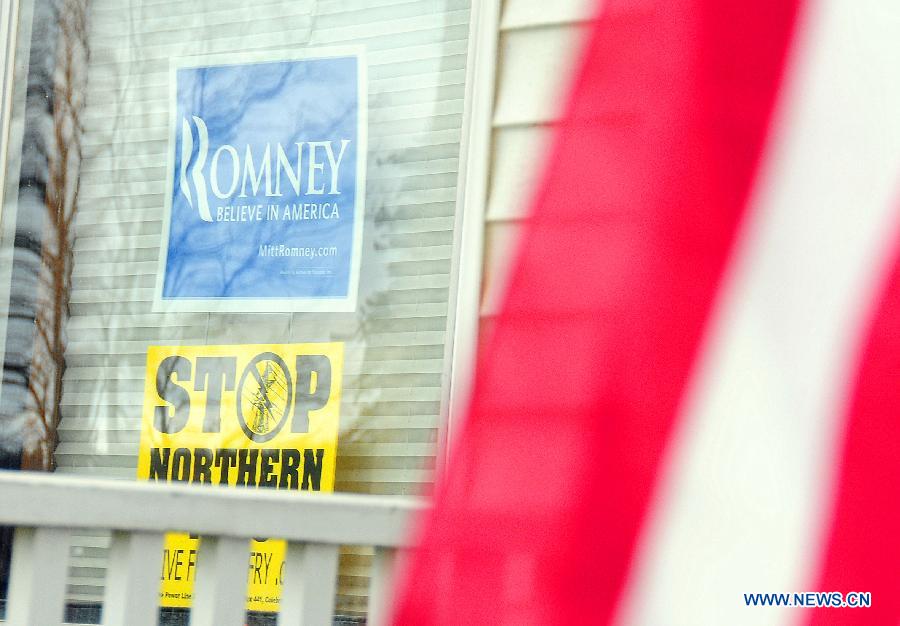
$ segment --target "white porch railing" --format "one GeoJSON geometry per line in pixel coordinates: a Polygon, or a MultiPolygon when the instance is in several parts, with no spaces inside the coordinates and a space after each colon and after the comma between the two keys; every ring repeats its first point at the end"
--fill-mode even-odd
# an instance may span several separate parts
{"type": "Polygon", "coordinates": [[[284,538],[288,544],[278,626],[331,625],[333,617],[339,549],[341,545],[374,546],[367,624],[384,624],[395,548],[406,546],[409,519],[424,504],[412,499],[343,494],[317,494],[180,485],[175,486],[96,480],[18,472],[0,472],[0,525],[17,527],[14,541],[5,626],[56,626],[63,623],[70,538],[73,531],[111,529],[112,539],[101,620],[105,626],[157,626],[163,534],[169,530],[201,534],[190,626],[240,626],[244,624],[250,537],[261,536],[284,538]]]}

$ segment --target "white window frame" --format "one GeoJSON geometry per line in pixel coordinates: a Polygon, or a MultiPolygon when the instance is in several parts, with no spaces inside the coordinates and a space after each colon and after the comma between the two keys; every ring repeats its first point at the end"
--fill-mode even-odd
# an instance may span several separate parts
{"type": "Polygon", "coordinates": [[[438,466],[446,465],[446,456],[453,443],[468,410],[478,346],[484,250],[485,221],[491,156],[492,124],[501,6],[500,0],[472,0],[470,8],[470,23],[467,55],[465,97],[462,125],[454,236],[454,251],[451,269],[451,285],[456,289],[450,292],[444,374],[445,379],[443,403],[444,416],[440,447],[444,455],[438,466]]]}
{"type": "Polygon", "coordinates": [[[14,101],[15,85],[21,81],[27,81],[28,61],[16,65],[17,57],[29,57],[32,22],[33,1],[27,0],[23,3],[18,0],[0,0],[0,241],[10,241],[9,257],[0,256],[0,369],[6,353],[7,323],[9,312],[13,250],[12,241],[15,231],[15,221],[6,219],[8,211],[14,215],[18,197],[18,187],[21,162],[21,148],[23,139],[25,90],[21,91],[21,102],[14,101]]]}

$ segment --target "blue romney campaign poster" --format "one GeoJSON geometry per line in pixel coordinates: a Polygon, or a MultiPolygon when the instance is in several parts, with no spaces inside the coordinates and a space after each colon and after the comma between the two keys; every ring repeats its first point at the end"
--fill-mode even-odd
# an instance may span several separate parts
{"type": "Polygon", "coordinates": [[[353,311],[356,307],[362,234],[365,184],[365,65],[361,51],[315,51],[305,55],[219,56],[172,61],[172,114],[167,198],[155,309],[166,311],[353,311]]]}

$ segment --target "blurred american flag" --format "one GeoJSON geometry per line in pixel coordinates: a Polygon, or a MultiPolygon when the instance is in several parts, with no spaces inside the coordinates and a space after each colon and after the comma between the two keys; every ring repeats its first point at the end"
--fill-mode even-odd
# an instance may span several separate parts
{"type": "Polygon", "coordinates": [[[886,1],[806,0],[608,0],[596,22],[524,236],[500,319],[481,354],[472,407],[435,492],[435,511],[422,523],[421,542],[398,594],[397,624],[638,624],[642,625],[893,624],[900,622],[900,240],[900,4],[886,1]],[[869,609],[809,609],[745,606],[745,592],[871,591],[869,609]]]}

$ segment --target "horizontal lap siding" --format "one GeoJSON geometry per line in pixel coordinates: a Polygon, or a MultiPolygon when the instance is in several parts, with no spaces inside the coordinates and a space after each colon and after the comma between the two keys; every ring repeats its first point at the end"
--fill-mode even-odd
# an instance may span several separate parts
{"type": "MultiPolygon", "coordinates": [[[[90,59],[84,133],[66,371],[57,461],[59,472],[135,480],[147,346],[158,344],[218,344],[346,341],[336,490],[383,494],[417,494],[431,481],[441,406],[446,325],[469,15],[467,1],[352,0],[262,1],[251,6],[243,0],[146,0],[124,4],[119,0],[92,0],[89,27],[90,59]],[[210,53],[363,44],[367,48],[369,113],[365,238],[358,314],[153,314],[151,310],[161,236],[169,136],[168,69],[169,57],[210,53]]],[[[108,538],[91,536],[76,541],[69,591],[73,600],[96,601],[101,598],[108,538]]],[[[339,612],[364,611],[370,550],[346,548],[341,561],[338,595],[339,612]]]]}
{"type": "Polygon", "coordinates": [[[591,19],[596,2],[592,0],[559,0],[552,2],[537,0],[505,0],[501,11],[491,149],[489,180],[487,196],[481,312],[482,332],[489,328],[501,302],[508,269],[529,203],[536,189],[547,152],[554,122],[558,120],[567,96],[568,81],[587,23],[591,19]]]}

